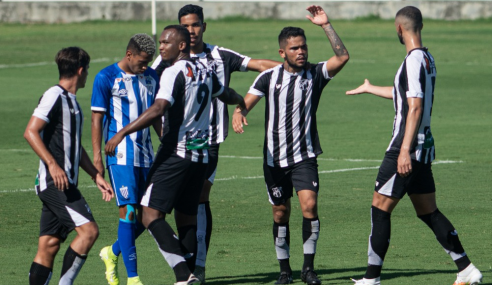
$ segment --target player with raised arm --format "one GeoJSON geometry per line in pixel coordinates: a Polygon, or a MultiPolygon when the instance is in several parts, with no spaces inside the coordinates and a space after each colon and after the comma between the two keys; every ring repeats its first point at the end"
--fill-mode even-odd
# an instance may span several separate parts
{"type": "MultiPolygon", "coordinates": [[[[260,72],[280,64],[280,62],[263,59],[252,59],[229,49],[203,42],[203,34],[206,30],[207,26],[204,20],[203,9],[199,6],[191,4],[182,7],[178,13],[178,23],[189,30],[191,37],[191,57],[195,57],[215,71],[219,79],[224,86],[229,86],[232,73],[239,71],[244,72],[249,70],[260,72]]],[[[205,280],[205,272],[206,258],[210,243],[213,222],[210,204],[210,192],[216,175],[220,144],[225,140],[228,134],[229,120],[229,116],[227,106],[221,101],[214,97],[210,111],[210,116],[209,139],[210,147],[208,151],[209,155],[209,162],[207,166],[206,178],[204,181],[198,212],[197,224],[198,228],[197,232],[198,248],[195,274],[204,284],[205,280]]],[[[167,67],[167,63],[161,61],[159,56],[152,66],[159,74],[167,67]]]]}
{"type": "Polygon", "coordinates": [[[55,59],[59,72],[59,83],[46,91],[41,98],[25,130],[24,136],[36,154],[40,157],[39,170],[36,180],[36,193],[43,204],[40,222],[40,234],[37,253],[29,271],[29,285],[48,285],[51,278],[54,260],[60,248],[60,244],[65,241],[70,231],[75,230],[77,234],[65,253],[59,285],[72,285],[87,258],[88,254],[99,234],[99,230],[88,205],[78,188],[79,166],[92,177],[102,194],[105,201],[110,201],[114,195],[110,185],[105,180],[92,163],[81,143],[82,127],[84,116],[75,96],[79,88],[84,88],[87,79],[90,57],[87,52],[78,47],[67,47],[58,52],[55,59]]]}
{"type": "Polygon", "coordinates": [[[319,6],[311,5],[307,9],[312,15],[306,16],[310,21],[323,29],[335,54],[326,61],[306,68],[308,57],[308,51],[305,34],[301,28],[287,27],[282,30],[279,36],[279,54],[284,60],[283,64],[262,73],[257,77],[245,98],[246,109],[238,106],[234,112],[232,125],[236,133],[244,133],[243,124],[247,124],[246,116],[262,97],[266,98],[264,160],[264,173],[269,199],[272,206],[274,222],[273,227],[274,243],[280,267],[280,275],[275,284],[291,284],[293,280],[290,264],[290,236],[289,223],[291,208],[291,200],[294,188],[299,200],[303,217],[302,235],[303,239],[304,261],[301,273],[301,280],[308,284],[322,284],[314,271],[314,260],[320,228],[317,207],[317,199],[319,187],[317,156],[322,153],[317,130],[316,113],[322,91],[327,84],[343,67],[349,59],[349,55],[344,45],[335,31],[325,11],[319,6]]]}
{"type": "MultiPolygon", "coordinates": [[[[137,34],[131,37],[127,46],[125,55],[120,61],[105,68],[96,75],[93,87],[91,106],[92,114],[92,139],[94,163],[102,175],[104,175],[104,166],[102,161],[101,148],[103,133],[105,142],[112,138],[115,134],[145,111],[153,104],[159,81],[156,72],[148,66],[155,54],[155,41],[147,34],[137,34]]],[[[106,278],[109,285],[116,285],[120,284],[117,270],[118,258],[121,252],[127,273],[129,285],[142,285],[137,272],[137,254],[134,240],[145,230],[141,222],[140,211],[140,201],[145,188],[145,182],[154,156],[149,127],[126,137],[118,146],[114,157],[106,156],[106,162],[111,183],[116,194],[116,202],[119,208],[119,214],[118,239],[110,246],[104,247],[99,253],[106,266],[106,278]]],[[[161,130],[161,125],[157,120],[153,127],[160,136],[161,130]]]]}
{"type": "Polygon", "coordinates": [[[431,130],[431,115],[433,106],[436,75],[436,68],[434,58],[422,44],[421,32],[423,27],[422,14],[417,7],[407,6],[398,11],[395,18],[395,26],[400,42],[405,46],[407,54],[396,74],[393,87],[374,86],[366,79],[364,84],[353,90],[347,91],[347,95],[369,93],[394,101],[395,115],[392,139],[387,149],[376,180],[371,209],[371,233],[369,237],[368,262],[366,273],[362,279],[353,281],[358,285],[379,285],[383,262],[389,247],[391,223],[391,213],[405,194],[409,196],[417,215],[434,233],[438,241],[453,260],[458,268],[458,275],[453,285],[469,285],[481,283],[482,273],[472,264],[464,250],[453,225],[437,208],[435,193],[435,184],[431,168],[435,155],[434,139],[431,130]]]}
{"type": "Polygon", "coordinates": [[[159,249],[168,263],[173,268],[176,278],[176,285],[182,285],[200,282],[192,273],[195,266],[197,246],[197,233],[196,217],[208,160],[209,113],[212,98],[217,96],[228,104],[244,104],[243,98],[233,90],[223,86],[212,69],[195,60],[190,58],[190,34],[186,28],[178,25],[166,26],[159,39],[160,56],[170,65],[163,73],[160,80],[160,87],[153,105],[134,121],[118,132],[106,145],[105,150],[108,155],[113,156],[117,145],[125,136],[149,126],[157,119],[163,117],[161,143],[147,181],[148,186],[141,203],[143,210],[143,223],[157,242],[159,249]],[[179,240],[165,218],[173,209],[179,240]]]}

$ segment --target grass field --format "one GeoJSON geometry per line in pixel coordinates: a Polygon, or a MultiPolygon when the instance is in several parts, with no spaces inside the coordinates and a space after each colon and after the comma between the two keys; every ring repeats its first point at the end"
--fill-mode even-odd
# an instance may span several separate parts
{"type": "MultiPolygon", "coordinates": [[[[349,277],[362,277],[367,261],[367,239],[370,229],[369,212],[375,175],[390,138],[394,113],[392,102],[367,95],[345,96],[345,91],[357,87],[367,77],[376,85],[391,85],[396,71],[405,55],[405,48],[399,44],[392,21],[368,20],[334,21],[334,26],[351,54],[350,62],[325,89],[318,112],[318,126],[324,152],[319,159],[320,182],[319,213],[322,226],[316,260],[316,269],[324,284],[351,284],[349,277]]],[[[57,70],[53,60],[55,53],[62,47],[77,45],[87,50],[92,59],[87,87],[79,91],[78,99],[85,112],[83,144],[90,153],[90,98],[93,78],[98,71],[123,57],[129,37],[135,33],[150,32],[150,22],[91,22],[65,25],[24,25],[0,24],[1,35],[0,82],[1,89],[0,110],[2,121],[0,125],[0,266],[2,274],[0,284],[26,284],[28,271],[37,248],[38,227],[41,204],[32,189],[39,160],[22,137],[24,129],[42,93],[57,82],[57,70]]],[[[492,222],[490,218],[492,197],[490,193],[492,182],[492,100],[489,92],[492,75],[492,35],[489,20],[473,22],[426,21],[423,33],[424,44],[435,57],[438,73],[433,112],[433,133],[436,141],[437,159],[433,169],[437,185],[439,209],[453,222],[472,261],[483,272],[485,284],[492,284],[492,222]]],[[[249,125],[241,136],[231,132],[221,149],[218,171],[211,198],[214,217],[214,232],[207,265],[207,284],[271,284],[277,276],[278,268],[271,233],[272,218],[262,176],[263,101],[248,115],[249,125]]],[[[455,266],[436,241],[432,233],[415,215],[408,198],[404,198],[393,214],[392,238],[382,277],[385,285],[436,284],[452,284],[455,278],[455,266]]],[[[334,54],[322,30],[305,21],[229,21],[209,21],[205,40],[256,58],[279,59],[276,37],[283,26],[303,26],[307,35],[311,62],[323,61],[334,54]]],[[[75,284],[105,284],[103,263],[98,258],[99,249],[113,242],[116,236],[117,210],[114,202],[104,203],[88,176],[83,172],[80,179],[80,187],[89,203],[100,227],[100,236],[75,284]]],[[[140,276],[145,284],[174,284],[173,273],[158,251],[152,238],[145,232],[137,242],[140,276]]],[[[298,203],[294,202],[291,224],[291,258],[296,284],[300,284],[299,274],[302,264],[301,216],[298,203]]],[[[234,73],[231,86],[244,95],[257,73],[234,73]]],[[[66,243],[62,247],[56,261],[52,284],[57,284],[66,243]]],[[[125,272],[120,261],[120,276],[125,280],[125,272]]],[[[169,24],[160,22],[159,28],[169,24]]]]}

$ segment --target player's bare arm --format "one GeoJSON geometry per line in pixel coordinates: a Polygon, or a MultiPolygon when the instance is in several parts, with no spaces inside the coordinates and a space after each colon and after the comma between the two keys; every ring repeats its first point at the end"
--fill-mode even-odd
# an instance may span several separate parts
{"type": "Polygon", "coordinates": [[[155,119],[152,125],[155,131],[159,138],[160,137],[162,136],[162,119],[159,117],[155,119]]]}
{"type": "Polygon", "coordinates": [[[224,86],[224,90],[222,94],[218,96],[218,99],[225,103],[225,104],[232,105],[236,105],[236,104],[242,107],[243,108],[245,108],[245,103],[243,97],[234,90],[234,89],[227,87],[224,86]]]}
{"type": "Polygon", "coordinates": [[[269,69],[281,64],[281,62],[271,60],[263,59],[252,59],[248,62],[247,69],[250,71],[262,72],[269,69]]]}
{"type": "Polygon", "coordinates": [[[93,151],[93,159],[94,165],[99,172],[104,178],[105,174],[105,170],[101,152],[102,136],[102,125],[104,114],[104,112],[96,111],[92,111],[91,122],[92,145],[93,151]]]}
{"type": "Polygon", "coordinates": [[[112,188],[110,184],[106,181],[104,179],[101,174],[92,163],[87,153],[83,147],[82,148],[80,163],[80,166],[95,182],[97,186],[102,193],[102,199],[108,202],[114,197],[114,193],[112,188]]]}
{"type": "Polygon", "coordinates": [[[28,142],[33,150],[48,167],[51,176],[52,176],[55,187],[61,191],[68,189],[69,185],[68,179],[64,170],[58,165],[53,156],[49,151],[44,144],[40,134],[46,126],[47,122],[39,118],[32,116],[25,130],[24,137],[28,142]]]}
{"type": "Polygon", "coordinates": [[[409,175],[412,171],[410,152],[412,144],[415,140],[416,134],[418,133],[418,129],[423,109],[422,107],[423,99],[421,98],[407,98],[408,106],[408,111],[406,124],[405,128],[405,132],[398,159],[398,165],[397,167],[399,175],[405,177],[409,175]]]}
{"type": "Polygon", "coordinates": [[[244,106],[237,106],[233,114],[232,123],[233,128],[236,133],[240,134],[244,132],[243,127],[243,125],[248,125],[246,118],[246,116],[249,112],[258,103],[261,98],[261,97],[248,93],[244,98],[244,106]]]}
{"type": "Polygon", "coordinates": [[[112,137],[106,144],[105,149],[106,154],[110,156],[114,156],[116,154],[114,152],[117,146],[122,140],[125,136],[137,131],[148,127],[153,124],[158,117],[162,116],[168,107],[170,107],[170,102],[164,99],[156,99],[153,105],[138,117],[137,119],[126,126],[112,137]]]}
{"type": "Polygon", "coordinates": [[[315,5],[310,5],[307,9],[312,15],[305,16],[314,24],[322,27],[326,35],[329,40],[335,55],[329,59],[326,66],[330,77],[335,76],[343,67],[347,63],[349,59],[349,54],[346,48],[340,38],[335,31],[327,15],[323,9],[319,6],[315,5]]]}
{"type": "Polygon", "coordinates": [[[393,87],[389,86],[376,86],[371,84],[368,79],[364,79],[364,84],[360,85],[358,88],[352,90],[346,91],[346,95],[357,95],[367,93],[371,94],[387,99],[393,99],[393,87]]]}

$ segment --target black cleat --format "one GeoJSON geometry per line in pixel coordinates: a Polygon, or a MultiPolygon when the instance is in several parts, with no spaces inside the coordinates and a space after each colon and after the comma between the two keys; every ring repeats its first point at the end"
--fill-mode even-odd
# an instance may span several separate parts
{"type": "Polygon", "coordinates": [[[301,271],[301,280],[305,283],[311,285],[321,285],[321,281],[318,279],[317,275],[311,268],[307,267],[301,271]]]}
{"type": "Polygon", "coordinates": [[[293,282],[292,274],[290,273],[285,272],[281,272],[279,277],[277,281],[273,284],[292,284],[293,282]]]}

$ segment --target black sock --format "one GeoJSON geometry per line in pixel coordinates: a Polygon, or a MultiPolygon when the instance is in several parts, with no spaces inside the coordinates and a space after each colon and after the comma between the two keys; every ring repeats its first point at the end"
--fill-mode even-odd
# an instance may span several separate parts
{"type": "Polygon", "coordinates": [[[193,272],[195,268],[196,257],[197,251],[197,242],[196,233],[197,229],[196,225],[192,226],[186,226],[178,228],[178,233],[182,251],[186,260],[187,265],[191,272],[193,272]]]}
{"type": "Polygon", "coordinates": [[[170,225],[166,222],[164,218],[160,218],[155,220],[148,225],[148,230],[153,237],[157,243],[160,250],[167,262],[172,267],[176,277],[176,281],[183,281],[187,280],[191,272],[188,267],[184,258],[183,253],[181,249],[181,245],[174,232],[170,225]]]}
{"type": "Polygon", "coordinates": [[[425,215],[418,216],[422,221],[428,225],[430,229],[434,232],[436,238],[447,253],[451,256],[458,268],[458,271],[461,271],[467,267],[471,263],[464,250],[460,241],[457,233],[455,229],[449,220],[437,209],[433,213],[425,215]]]}
{"type": "Polygon", "coordinates": [[[371,209],[371,217],[372,225],[371,234],[369,238],[368,265],[364,278],[368,279],[372,279],[380,277],[383,263],[384,259],[389,247],[389,243],[391,231],[391,214],[372,206],[371,209]]]}
{"type": "Polygon", "coordinates": [[[212,227],[213,221],[211,212],[210,203],[209,201],[205,202],[204,203],[205,207],[207,224],[206,229],[206,239],[205,237],[207,253],[210,245],[211,236],[212,232],[212,227]]]}
{"type": "Polygon", "coordinates": [[[77,253],[69,246],[66,252],[63,260],[63,264],[61,273],[60,282],[59,284],[72,284],[75,279],[80,271],[87,258],[87,255],[81,255],[77,253]]]}
{"type": "Polygon", "coordinates": [[[278,260],[280,267],[280,272],[285,272],[291,274],[292,274],[292,271],[290,265],[289,259],[281,259],[283,260],[278,260]]]}
{"type": "Polygon", "coordinates": [[[29,274],[29,284],[32,285],[43,285],[48,284],[50,279],[51,279],[52,273],[52,269],[44,266],[35,262],[33,262],[30,269],[29,274]]]}
{"type": "Polygon", "coordinates": [[[316,251],[317,242],[319,235],[320,223],[318,217],[316,217],[311,219],[303,218],[302,233],[303,242],[304,258],[304,263],[302,268],[304,269],[308,268],[313,269],[314,267],[314,259],[316,251]]]}

